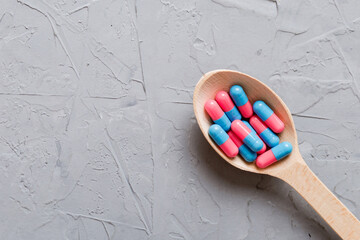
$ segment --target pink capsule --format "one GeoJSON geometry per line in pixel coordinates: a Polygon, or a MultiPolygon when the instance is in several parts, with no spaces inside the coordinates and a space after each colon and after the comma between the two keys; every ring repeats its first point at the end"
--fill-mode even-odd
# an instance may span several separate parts
{"type": "Polygon", "coordinates": [[[253,114],[253,109],[247,96],[245,92],[242,87],[238,85],[233,85],[230,90],[230,94],[235,103],[239,110],[243,117],[244,116],[246,118],[250,118],[253,114]]]}
{"type": "Polygon", "coordinates": [[[255,115],[253,116],[249,119],[249,121],[250,125],[254,128],[257,133],[259,134],[266,130],[268,127],[264,125],[260,118],[255,115]]]}
{"type": "Polygon", "coordinates": [[[230,130],[228,133],[228,134],[230,138],[235,144],[238,147],[240,155],[248,162],[252,162],[257,158],[257,154],[252,151],[239,139],[234,132],[230,130]]]}
{"type": "Polygon", "coordinates": [[[239,149],[238,148],[226,132],[224,131],[222,127],[221,127],[217,124],[213,124],[209,129],[209,134],[211,137],[216,143],[223,151],[227,156],[231,158],[235,157],[238,153],[239,149]]]}
{"type": "Polygon", "coordinates": [[[263,154],[266,150],[267,148],[266,149],[266,145],[267,144],[263,143],[263,146],[261,150],[256,153],[259,155],[263,154]]]}
{"type": "Polygon", "coordinates": [[[285,126],[284,125],[284,124],[279,118],[276,114],[272,114],[266,121],[264,121],[275,133],[279,133],[283,131],[285,126]]]}
{"type": "Polygon", "coordinates": [[[238,148],[236,148],[236,146],[230,138],[225,142],[225,143],[219,146],[224,152],[228,157],[233,158],[237,156],[238,154],[238,148]]]}
{"type": "MultiPolygon", "coordinates": [[[[249,123],[250,122],[244,121],[243,122],[251,131],[251,132],[259,137],[254,129],[249,123]]],[[[264,142],[263,144],[263,148],[259,151],[256,153],[260,155],[261,154],[265,152],[266,150],[266,146],[264,142]]]]}
{"type": "Polygon", "coordinates": [[[243,142],[254,152],[256,152],[260,151],[263,147],[264,144],[263,143],[261,139],[254,133],[252,133],[250,129],[240,120],[234,120],[231,125],[231,129],[241,140],[243,142]]]}
{"type": "Polygon", "coordinates": [[[274,163],[284,158],[289,155],[292,151],[292,146],[290,142],[283,142],[278,145],[272,148],[261,155],[256,159],[256,165],[260,168],[265,168],[274,163]]]}
{"type": "Polygon", "coordinates": [[[252,116],[253,112],[253,109],[251,105],[250,101],[246,102],[243,106],[238,106],[239,109],[242,114],[243,112],[244,117],[248,118],[252,116]]]}
{"type": "Polygon", "coordinates": [[[231,130],[229,130],[228,134],[229,136],[238,148],[242,146],[243,144],[243,143],[237,135],[231,130]]]}
{"type": "Polygon", "coordinates": [[[262,140],[270,147],[273,147],[279,144],[280,140],[278,136],[271,131],[262,121],[258,116],[254,115],[250,118],[250,120],[249,121],[251,125],[259,135],[262,140]]]}
{"type": "Polygon", "coordinates": [[[276,162],[277,160],[274,155],[270,148],[269,150],[257,157],[256,162],[257,167],[261,168],[265,168],[270,165],[276,162]]]}
{"type": "Polygon", "coordinates": [[[284,129],[284,124],[279,118],[273,111],[265,102],[261,101],[256,101],[253,106],[253,109],[254,111],[259,117],[273,132],[278,133],[282,132],[284,129]]]}
{"type": "Polygon", "coordinates": [[[230,129],[231,125],[231,123],[229,119],[220,107],[218,103],[214,100],[210,99],[205,103],[205,109],[210,116],[213,121],[217,124],[221,126],[225,131],[228,131],[230,129]]]}
{"type": "Polygon", "coordinates": [[[235,106],[228,93],[224,91],[219,91],[216,95],[215,99],[225,113],[227,115],[231,122],[237,119],[241,119],[241,115],[237,108],[235,106]]]}

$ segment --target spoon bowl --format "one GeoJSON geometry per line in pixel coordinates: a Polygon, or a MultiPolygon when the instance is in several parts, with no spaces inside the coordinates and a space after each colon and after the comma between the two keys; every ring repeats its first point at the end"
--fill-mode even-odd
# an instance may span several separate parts
{"type": "Polygon", "coordinates": [[[209,143],[222,158],[232,165],[240,169],[251,172],[276,176],[280,172],[289,167],[296,161],[303,161],[302,158],[296,158],[299,153],[297,140],[297,136],[293,120],[290,111],[278,95],[262,82],[248,75],[239,72],[228,70],[215,70],[204,75],[195,87],[193,102],[195,115],[202,132],[209,143]],[[214,123],[204,109],[205,102],[209,99],[214,99],[217,92],[222,90],[229,92],[230,88],[235,84],[242,86],[248,97],[250,102],[253,103],[258,100],[263,100],[277,115],[285,124],[285,130],[278,135],[281,141],[289,141],[293,146],[293,151],[288,157],[264,169],[257,168],[255,164],[245,162],[239,155],[234,158],[227,157],[211,138],[208,134],[209,127],[214,123]]]}
{"type": "Polygon", "coordinates": [[[200,79],[195,88],[193,98],[193,102],[194,112],[199,126],[206,139],[216,152],[226,161],[232,165],[242,170],[255,173],[270,175],[282,179],[294,188],[324,219],[343,239],[360,239],[360,223],[356,218],[315,175],[306,164],[299,151],[295,126],[292,117],[291,113],[285,104],[277,94],[262,82],[246,74],[230,70],[216,70],[207,73],[200,79]],[[217,92],[223,90],[228,92],[233,85],[238,85],[242,86],[247,95],[250,102],[253,103],[258,100],[263,100],[276,114],[285,123],[285,129],[279,134],[280,142],[288,141],[293,145],[293,149],[290,155],[264,169],[260,169],[253,163],[248,163],[242,159],[239,155],[234,158],[227,157],[211,138],[208,134],[209,128],[213,123],[209,116],[204,109],[205,102],[209,99],[214,99],[217,92]]]}

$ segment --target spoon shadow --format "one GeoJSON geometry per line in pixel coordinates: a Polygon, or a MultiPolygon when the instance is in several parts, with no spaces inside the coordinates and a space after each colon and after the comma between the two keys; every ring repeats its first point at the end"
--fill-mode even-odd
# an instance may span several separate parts
{"type": "MultiPolygon", "coordinates": [[[[244,196],[251,196],[256,201],[265,202],[262,206],[272,208],[270,203],[275,202],[277,214],[287,218],[291,215],[290,224],[292,228],[296,228],[296,232],[301,232],[307,235],[309,239],[340,239],[336,233],[330,228],[322,218],[318,216],[308,203],[295,191],[287,184],[281,180],[271,176],[258,174],[245,171],[234,167],[222,159],[212,147],[208,143],[204,137],[199,127],[196,123],[191,123],[192,135],[190,139],[192,147],[193,154],[197,156],[199,172],[199,180],[204,181],[209,178],[219,183],[222,188],[232,191],[240,192],[239,195],[244,196]]],[[[248,198],[244,197],[242,200],[246,202],[248,198]]],[[[300,237],[296,239],[304,239],[300,237]]],[[[254,228],[252,231],[256,231],[254,228]]]]}

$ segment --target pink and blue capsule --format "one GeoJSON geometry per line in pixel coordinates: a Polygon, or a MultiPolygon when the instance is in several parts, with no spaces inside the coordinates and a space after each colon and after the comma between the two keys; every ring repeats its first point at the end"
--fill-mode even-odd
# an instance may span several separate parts
{"type": "Polygon", "coordinates": [[[248,127],[251,131],[252,132],[256,134],[256,132],[254,128],[252,127],[248,121],[243,120],[242,122],[248,127]]]}
{"type": "Polygon", "coordinates": [[[273,111],[265,102],[261,101],[256,101],[253,106],[254,111],[260,118],[273,132],[278,133],[282,132],[284,129],[284,124],[279,118],[273,111]]]}
{"type": "Polygon", "coordinates": [[[232,122],[231,126],[231,130],[239,137],[242,142],[254,152],[256,152],[260,151],[263,147],[264,145],[262,141],[256,134],[250,132],[252,131],[240,120],[236,120],[232,122]]]}
{"type": "Polygon", "coordinates": [[[291,143],[287,142],[283,142],[278,145],[272,148],[261,155],[256,159],[256,163],[257,167],[261,168],[265,168],[274,163],[284,158],[290,154],[292,150],[293,147],[292,147],[291,143]]]}
{"type": "Polygon", "coordinates": [[[219,91],[216,95],[215,99],[227,116],[231,122],[237,119],[241,120],[241,115],[237,108],[235,106],[228,93],[224,91],[219,91]]]}
{"type": "Polygon", "coordinates": [[[244,158],[244,160],[248,162],[252,162],[257,158],[257,154],[249,149],[236,135],[233,131],[230,130],[228,133],[229,136],[238,148],[239,150],[240,155],[244,158]]]}
{"type": "Polygon", "coordinates": [[[246,118],[250,118],[253,114],[253,109],[247,96],[245,92],[242,87],[238,85],[235,85],[231,87],[230,92],[231,97],[235,103],[235,104],[238,108],[242,116],[246,118]]]}
{"type": "Polygon", "coordinates": [[[251,125],[259,135],[262,140],[271,148],[274,147],[279,144],[280,140],[278,136],[274,133],[273,133],[271,129],[266,126],[258,116],[254,115],[249,120],[251,125]]]}
{"type": "Polygon", "coordinates": [[[205,109],[215,123],[219,125],[226,131],[230,130],[231,124],[230,120],[229,119],[223,111],[215,100],[209,99],[205,104],[205,109]]]}
{"type": "Polygon", "coordinates": [[[209,129],[209,135],[228,157],[232,158],[238,155],[239,150],[238,148],[229,136],[223,129],[220,125],[216,124],[213,124],[209,129]]]}
{"type": "MultiPolygon", "coordinates": [[[[256,132],[252,126],[247,121],[243,120],[242,122],[252,131],[250,132],[258,136],[256,132]]],[[[259,155],[265,152],[266,150],[266,145],[263,141],[263,148],[259,151],[256,153],[259,155]]]]}

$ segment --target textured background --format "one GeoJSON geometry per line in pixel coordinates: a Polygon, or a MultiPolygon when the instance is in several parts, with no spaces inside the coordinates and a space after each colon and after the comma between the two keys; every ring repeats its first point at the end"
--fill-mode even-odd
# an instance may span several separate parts
{"type": "Polygon", "coordinates": [[[224,68],[239,70],[260,79],[277,91],[292,111],[298,132],[301,152],[311,168],[356,216],[360,218],[360,121],[360,2],[356,0],[282,0],[278,2],[267,0],[134,0],[130,1],[100,0],[0,0],[0,239],[193,239],[300,239],[339,239],[336,235],[303,199],[287,185],[279,180],[236,170],[221,160],[205,141],[195,121],[192,106],[192,90],[202,74],[213,69],[224,68]]]}

